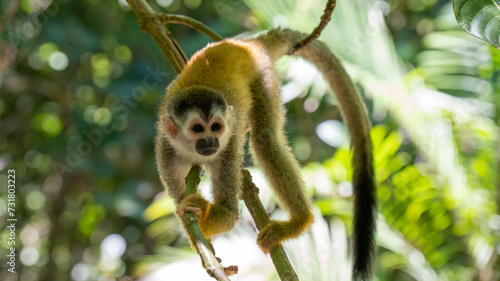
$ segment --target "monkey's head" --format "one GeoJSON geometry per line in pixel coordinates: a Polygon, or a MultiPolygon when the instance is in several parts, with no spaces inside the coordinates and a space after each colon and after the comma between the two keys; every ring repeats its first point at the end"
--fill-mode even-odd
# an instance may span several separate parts
{"type": "Polygon", "coordinates": [[[178,152],[195,159],[207,160],[211,157],[216,156],[218,152],[224,149],[228,142],[232,131],[232,118],[234,118],[232,106],[228,106],[224,98],[221,93],[207,86],[189,86],[182,89],[175,93],[167,103],[167,112],[162,118],[162,127],[170,143],[178,152]]]}

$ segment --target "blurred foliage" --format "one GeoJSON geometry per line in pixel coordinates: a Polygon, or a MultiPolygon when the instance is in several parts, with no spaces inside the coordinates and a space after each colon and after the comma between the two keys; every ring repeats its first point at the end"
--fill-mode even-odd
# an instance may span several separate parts
{"type": "MultiPolygon", "coordinates": [[[[0,39],[0,213],[3,223],[0,232],[1,280],[133,280],[156,280],[168,273],[169,280],[203,280],[207,278],[173,214],[174,205],[164,192],[157,176],[153,152],[155,113],[165,87],[175,75],[153,40],[141,31],[126,1],[22,0],[20,9],[6,25],[0,39]],[[6,272],[4,259],[8,253],[7,204],[7,169],[16,170],[16,275],[6,272]]],[[[500,54],[496,49],[466,34],[455,21],[450,1],[432,0],[405,1],[339,0],[331,22],[321,37],[342,60],[363,94],[374,125],[372,134],[380,206],[376,280],[498,280],[500,276],[499,254],[500,250],[499,182],[500,54]]],[[[351,230],[352,172],[348,140],[335,99],[328,93],[320,75],[309,65],[300,60],[284,59],[277,63],[283,75],[283,95],[288,111],[287,133],[297,157],[304,166],[304,177],[317,214],[312,231],[297,241],[287,243],[287,250],[302,280],[349,280],[348,238],[351,230]]],[[[284,25],[307,33],[316,25],[324,7],[323,1],[267,0],[157,0],[148,2],[158,11],[187,15],[203,22],[223,36],[232,36],[245,31],[284,25]]],[[[241,224],[217,243],[216,248],[226,264],[239,259],[240,274],[233,280],[277,280],[272,266],[255,245],[255,233],[244,210],[241,224]]],[[[211,40],[185,26],[173,25],[168,27],[189,56],[211,40]]],[[[282,217],[261,175],[252,170],[264,203],[274,217],[282,217]]],[[[11,0],[0,2],[0,18],[7,14],[11,0]]],[[[208,196],[206,180],[201,190],[208,196]]]]}

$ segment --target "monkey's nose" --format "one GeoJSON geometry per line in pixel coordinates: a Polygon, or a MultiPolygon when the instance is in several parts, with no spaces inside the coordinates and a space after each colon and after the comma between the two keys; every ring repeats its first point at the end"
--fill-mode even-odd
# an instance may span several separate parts
{"type": "Polygon", "coordinates": [[[196,143],[196,151],[201,155],[206,156],[210,156],[216,153],[220,145],[218,139],[214,137],[208,137],[203,139],[199,139],[196,143]]]}

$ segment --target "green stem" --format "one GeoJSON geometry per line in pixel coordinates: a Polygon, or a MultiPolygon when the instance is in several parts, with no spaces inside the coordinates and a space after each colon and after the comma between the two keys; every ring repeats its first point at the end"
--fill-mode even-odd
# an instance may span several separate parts
{"type": "MultiPolygon", "coordinates": [[[[183,216],[184,223],[188,231],[188,234],[196,247],[204,266],[206,269],[209,275],[218,280],[225,281],[230,281],[230,280],[225,273],[224,268],[218,261],[214,255],[211,244],[207,241],[200,228],[197,215],[190,212],[185,212],[183,216]]],[[[187,196],[189,196],[197,193],[197,188],[200,182],[200,177],[201,167],[194,164],[185,179],[187,196]]]]}
{"type": "Polygon", "coordinates": [[[189,17],[181,15],[169,14],[165,14],[163,13],[158,15],[158,16],[163,23],[173,23],[185,25],[190,27],[206,35],[210,38],[215,41],[219,41],[223,39],[222,37],[206,26],[201,22],[189,17]]]}
{"type": "MultiPolygon", "coordinates": [[[[255,221],[257,229],[260,231],[270,222],[270,219],[258,196],[259,190],[252,181],[251,175],[245,168],[243,171],[243,199],[247,208],[255,221]]],[[[270,255],[281,280],[286,281],[297,281],[299,280],[290,263],[281,245],[271,250],[270,255]]]]}

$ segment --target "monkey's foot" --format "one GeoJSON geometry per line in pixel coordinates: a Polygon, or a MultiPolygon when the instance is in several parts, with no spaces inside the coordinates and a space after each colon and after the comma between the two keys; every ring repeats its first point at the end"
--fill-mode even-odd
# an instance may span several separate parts
{"type": "Polygon", "coordinates": [[[272,221],[263,229],[258,233],[257,239],[257,243],[261,249],[264,253],[268,253],[277,246],[279,246],[281,241],[285,239],[284,235],[286,231],[284,223],[280,222],[272,221]]]}
{"type": "Polygon", "coordinates": [[[307,230],[313,221],[313,217],[312,213],[308,212],[304,212],[304,214],[296,219],[288,221],[272,221],[265,227],[259,233],[257,239],[257,243],[264,253],[268,253],[275,247],[280,245],[282,241],[300,236],[300,234],[307,230]]]}

